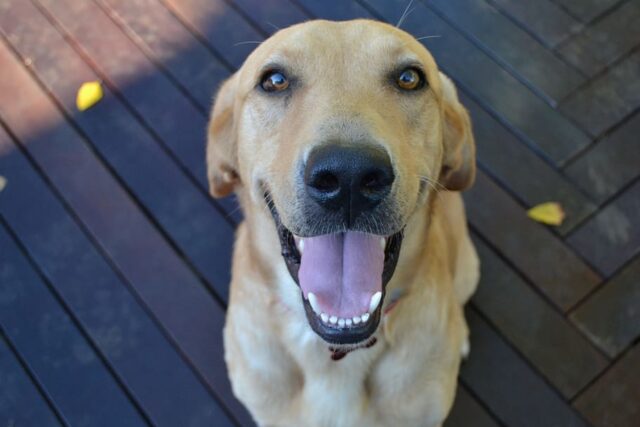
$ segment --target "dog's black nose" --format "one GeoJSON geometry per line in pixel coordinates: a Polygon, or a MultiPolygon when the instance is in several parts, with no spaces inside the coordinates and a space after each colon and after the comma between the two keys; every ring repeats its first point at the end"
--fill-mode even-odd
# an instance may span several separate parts
{"type": "Polygon", "coordinates": [[[378,147],[366,146],[351,146],[336,144],[332,144],[323,146],[312,151],[308,158],[304,173],[304,180],[308,195],[321,206],[332,211],[343,211],[350,225],[362,212],[372,209],[382,201],[390,191],[394,178],[390,159],[386,151],[378,147]]]}

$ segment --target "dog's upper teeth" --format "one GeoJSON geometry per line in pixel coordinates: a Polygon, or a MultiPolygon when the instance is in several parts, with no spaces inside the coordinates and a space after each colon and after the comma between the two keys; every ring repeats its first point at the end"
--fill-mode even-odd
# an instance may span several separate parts
{"type": "Polygon", "coordinates": [[[348,328],[349,327],[352,325],[352,320],[351,318],[347,318],[346,320],[345,318],[345,324],[348,328]]]}
{"type": "Polygon", "coordinates": [[[353,324],[358,324],[363,320],[361,320],[360,316],[356,316],[352,318],[353,324]]]}
{"type": "Polygon", "coordinates": [[[338,320],[338,326],[340,327],[344,327],[345,325],[345,319],[341,318],[339,319],[338,320]]]}
{"type": "Polygon", "coordinates": [[[384,250],[386,247],[386,238],[382,237],[380,240],[380,244],[382,249],[384,250]]]}
{"type": "Polygon", "coordinates": [[[377,308],[380,303],[382,297],[382,293],[378,290],[371,298],[370,302],[369,313],[373,313],[377,308]]]}
{"type": "Polygon", "coordinates": [[[364,324],[365,323],[367,322],[370,316],[370,314],[368,313],[366,313],[361,316],[361,319],[364,324]]]}
{"type": "Polygon", "coordinates": [[[303,238],[299,238],[297,241],[297,249],[301,255],[304,249],[304,240],[303,238]]]}
{"type": "Polygon", "coordinates": [[[326,323],[329,321],[329,316],[325,313],[321,313],[320,316],[323,322],[326,323]]]}
{"type": "Polygon", "coordinates": [[[321,311],[318,305],[317,298],[312,292],[309,292],[307,296],[310,305],[313,310],[316,314],[321,315],[321,311]]]}
{"type": "Polygon", "coordinates": [[[329,318],[329,322],[332,324],[336,324],[338,320],[337,316],[332,316],[330,317],[329,318]]]}

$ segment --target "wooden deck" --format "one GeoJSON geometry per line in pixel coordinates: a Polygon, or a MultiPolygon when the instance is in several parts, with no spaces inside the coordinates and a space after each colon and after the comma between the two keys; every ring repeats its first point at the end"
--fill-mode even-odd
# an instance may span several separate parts
{"type": "MultiPolygon", "coordinates": [[[[0,174],[7,182],[0,194],[0,426],[210,426],[253,425],[250,416],[231,394],[223,361],[221,331],[228,294],[230,250],[239,214],[233,200],[215,201],[208,197],[203,154],[205,125],[213,91],[244,59],[254,45],[279,27],[318,17],[341,20],[362,16],[396,23],[408,0],[0,0],[0,174]],[[79,114],[75,107],[75,92],[83,81],[102,80],[106,97],[91,110],[79,114]]],[[[447,426],[639,426],[640,412],[640,0],[416,0],[402,27],[424,41],[444,71],[455,80],[474,119],[480,169],[475,187],[465,195],[470,223],[482,260],[482,282],[467,311],[472,331],[472,355],[462,368],[457,400],[447,426]],[[545,201],[560,201],[569,215],[561,228],[548,228],[526,218],[527,208],[545,201]]]]}

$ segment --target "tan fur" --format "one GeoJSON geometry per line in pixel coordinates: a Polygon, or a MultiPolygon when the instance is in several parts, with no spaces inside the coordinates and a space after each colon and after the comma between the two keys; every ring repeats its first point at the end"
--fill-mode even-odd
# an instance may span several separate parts
{"type": "Polygon", "coordinates": [[[452,82],[439,72],[431,55],[408,34],[382,23],[362,20],[340,23],[313,21],[280,31],[256,49],[219,92],[210,123],[207,159],[212,195],[223,196],[233,191],[238,194],[246,220],[239,227],[234,251],[231,290],[225,330],[225,356],[234,392],[261,426],[439,426],[445,419],[453,400],[461,354],[468,352],[467,329],[461,308],[473,292],[479,278],[477,256],[468,235],[462,200],[459,193],[444,190],[463,190],[472,184],[475,172],[475,149],[468,114],[459,102],[452,82]],[[327,140],[338,138],[356,144],[373,139],[388,150],[397,176],[392,191],[405,227],[405,238],[396,272],[387,286],[387,294],[400,290],[404,294],[395,308],[384,317],[375,335],[378,343],[371,348],[355,350],[339,361],[330,360],[329,345],[312,332],[304,314],[299,288],[291,278],[282,259],[276,229],[264,201],[262,183],[268,184],[275,206],[288,228],[299,213],[296,182],[297,167],[311,148],[327,140]],[[256,87],[265,64],[284,61],[300,78],[300,84],[287,101],[264,96],[256,87]],[[406,57],[419,62],[425,69],[429,89],[418,97],[397,92],[384,77],[386,72],[406,57]],[[428,191],[419,192],[421,179],[429,181],[428,191]]]}

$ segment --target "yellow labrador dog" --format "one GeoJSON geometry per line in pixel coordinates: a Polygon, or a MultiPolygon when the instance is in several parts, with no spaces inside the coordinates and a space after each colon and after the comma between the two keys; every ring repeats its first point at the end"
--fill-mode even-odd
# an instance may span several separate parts
{"type": "Polygon", "coordinates": [[[468,352],[468,333],[462,309],[478,282],[478,260],[468,234],[460,193],[475,181],[475,148],[468,114],[458,100],[454,85],[437,67],[430,53],[409,34],[386,24],[365,20],[344,22],[312,21],[284,29],[261,44],[219,90],[208,131],[207,163],[212,195],[220,197],[236,191],[246,219],[238,229],[233,262],[233,274],[225,331],[225,357],[234,392],[261,426],[440,426],[452,406],[460,358],[468,352]]]}

